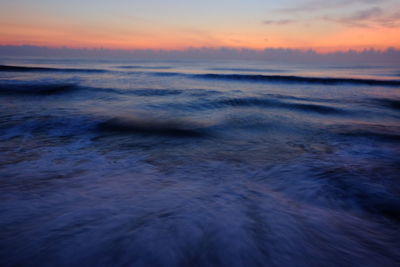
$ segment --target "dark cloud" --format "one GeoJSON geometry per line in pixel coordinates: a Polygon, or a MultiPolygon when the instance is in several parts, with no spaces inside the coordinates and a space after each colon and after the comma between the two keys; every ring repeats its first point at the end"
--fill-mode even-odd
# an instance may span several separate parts
{"type": "Polygon", "coordinates": [[[340,17],[336,17],[326,16],[322,18],[325,20],[335,22],[347,25],[347,26],[364,27],[370,27],[370,21],[380,16],[383,12],[381,8],[377,7],[373,7],[371,8],[355,12],[352,14],[345,16],[340,17]]]}
{"type": "Polygon", "coordinates": [[[315,0],[303,0],[298,5],[287,8],[276,9],[275,12],[281,16],[281,18],[264,20],[262,24],[273,25],[285,25],[302,21],[328,21],[352,27],[368,27],[372,28],[377,26],[384,27],[400,27],[400,11],[394,13],[386,4],[390,3],[392,0],[315,0]],[[352,13],[351,12],[358,9],[359,10],[352,13]],[[324,16],[320,14],[326,14],[324,16]],[[292,19],[294,17],[297,19],[292,19]]]}
{"type": "Polygon", "coordinates": [[[379,17],[374,20],[381,25],[381,26],[391,28],[395,28],[400,27],[400,9],[399,11],[391,13],[391,14],[379,17]]]}
{"type": "Polygon", "coordinates": [[[362,5],[372,4],[376,4],[386,2],[386,0],[333,0],[329,1],[323,0],[309,0],[304,2],[303,2],[297,6],[286,8],[277,9],[276,11],[280,13],[301,13],[313,11],[323,10],[330,9],[347,7],[350,5],[357,5],[364,4],[362,5]]]}
{"type": "Polygon", "coordinates": [[[284,25],[291,24],[296,22],[296,20],[290,19],[283,19],[279,20],[265,20],[264,19],[263,24],[272,25],[284,25]]]}
{"type": "Polygon", "coordinates": [[[388,27],[396,27],[400,26],[400,11],[394,13],[390,13],[384,12],[381,8],[377,7],[373,7],[368,9],[358,11],[346,16],[336,17],[330,16],[326,16],[322,18],[324,20],[338,23],[353,27],[373,27],[377,26],[388,27]]]}

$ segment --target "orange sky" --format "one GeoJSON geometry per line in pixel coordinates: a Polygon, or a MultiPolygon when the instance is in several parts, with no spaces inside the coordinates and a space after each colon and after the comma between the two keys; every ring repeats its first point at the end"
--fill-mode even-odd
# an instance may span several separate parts
{"type": "Polygon", "coordinates": [[[321,52],[339,50],[372,48],[379,49],[390,47],[400,47],[400,2],[396,0],[334,0],[329,2],[320,0],[287,0],[272,4],[262,0],[232,1],[223,0],[217,1],[187,1],[177,0],[163,1],[159,0],[135,1],[122,0],[118,1],[92,0],[83,1],[71,0],[67,1],[61,0],[56,1],[40,0],[36,1],[17,0],[7,3],[0,3],[0,45],[35,45],[57,47],[61,46],[85,48],[154,49],[183,49],[189,47],[234,47],[260,49],[281,47],[288,48],[315,49],[321,52]]]}

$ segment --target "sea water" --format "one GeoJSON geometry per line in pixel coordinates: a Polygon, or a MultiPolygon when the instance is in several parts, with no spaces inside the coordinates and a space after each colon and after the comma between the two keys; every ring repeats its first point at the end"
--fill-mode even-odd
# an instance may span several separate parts
{"type": "Polygon", "coordinates": [[[0,69],[0,266],[396,266],[400,261],[400,72],[400,65],[287,64],[270,62],[190,60],[163,61],[149,60],[96,60],[20,58],[1,58],[0,69]]]}

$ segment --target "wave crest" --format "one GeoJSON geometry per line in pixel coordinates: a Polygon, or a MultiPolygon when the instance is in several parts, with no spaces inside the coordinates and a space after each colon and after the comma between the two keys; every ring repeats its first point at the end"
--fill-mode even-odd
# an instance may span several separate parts
{"type": "Polygon", "coordinates": [[[196,77],[210,79],[217,79],[228,80],[241,81],[264,82],[274,82],[297,83],[322,84],[327,85],[347,84],[358,85],[383,86],[400,86],[400,80],[383,80],[369,79],[347,78],[323,77],[308,77],[296,76],[274,75],[253,75],[231,74],[198,74],[193,76],[196,77]]]}
{"type": "Polygon", "coordinates": [[[207,134],[205,129],[193,124],[186,122],[170,121],[166,120],[166,121],[150,119],[126,118],[116,117],[99,124],[99,130],[107,132],[111,132],[125,134],[135,134],[154,135],[161,136],[184,137],[205,137],[207,134]]]}
{"type": "Polygon", "coordinates": [[[341,109],[324,105],[316,104],[291,103],[277,100],[261,98],[232,98],[230,99],[224,99],[217,102],[218,105],[226,105],[235,107],[252,107],[252,106],[272,108],[291,109],[308,112],[313,112],[323,114],[343,114],[347,112],[341,109]]]}
{"type": "Polygon", "coordinates": [[[82,73],[98,73],[107,72],[106,70],[96,69],[92,69],[72,68],[59,68],[39,67],[18,66],[0,65],[0,72],[64,72],[73,73],[77,72],[82,73]]]}
{"type": "Polygon", "coordinates": [[[0,94],[13,95],[44,95],[59,94],[73,91],[78,89],[77,83],[68,81],[11,81],[0,81],[0,94]]]}

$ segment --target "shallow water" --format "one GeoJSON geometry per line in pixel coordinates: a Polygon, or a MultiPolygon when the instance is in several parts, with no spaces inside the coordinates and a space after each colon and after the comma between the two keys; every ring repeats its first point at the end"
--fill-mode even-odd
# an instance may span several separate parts
{"type": "Polygon", "coordinates": [[[400,260],[399,224],[400,216],[400,93],[399,66],[296,65],[238,61],[141,61],[28,59],[4,58],[0,61],[0,266],[73,266],[396,266],[400,260]]]}

